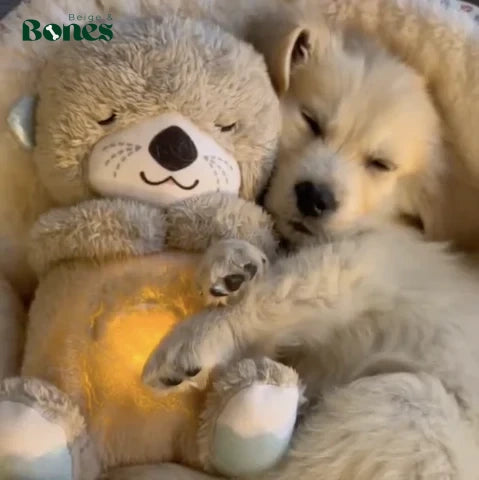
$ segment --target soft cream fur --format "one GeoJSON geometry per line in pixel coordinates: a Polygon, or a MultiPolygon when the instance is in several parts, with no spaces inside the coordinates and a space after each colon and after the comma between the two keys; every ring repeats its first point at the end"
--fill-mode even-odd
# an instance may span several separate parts
{"type": "MultiPolygon", "coordinates": [[[[267,199],[267,207],[281,218],[278,224],[281,232],[305,236],[292,226],[298,224],[315,236],[345,229],[367,217],[394,219],[403,215],[420,216],[428,233],[430,225],[438,220],[430,218],[443,203],[440,188],[444,167],[444,158],[439,120],[421,77],[368,39],[356,33],[341,33],[332,31],[325,26],[317,26],[306,30],[297,29],[297,36],[290,36],[290,42],[299,42],[299,34],[308,35],[303,58],[292,62],[292,66],[284,68],[284,74],[291,76],[281,81],[286,87],[282,98],[283,112],[283,127],[278,172],[267,199]],[[297,206],[295,186],[306,180],[329,190],[337,203],[336,209],[313,217],[303,215],[297,206]],[[319,135],[311,130],[305,115],[318,125],[319,135]],[[386,171],[374,165],[375,161],[391,169],[386,171]]],[[[290,62],[291,51],[286,50],[287,58],[278,58],[279,62],[290,62]]]]}
{"type": "MultiPolygon", "coordinates": [[[[474,159],[476,151],[474,135],[470,135],[467,126],[474,125],[477,114],[474,102],[468,101],[476,81],[473,58],[476,47],[474,22],[467,15],[457,12],[452,8],[446,11],[438,2],[409,0],[405,2],[370,0],[359,2],[355,0],[339,1],[333,0],[266,0],[260,3],[255,0],[241,2],[241,11],[236,4],[232,15],[230,2],[219,0],[166,0],[162,2],[145,0],[132,2],[124,0],[110,2],[105,0],[101,2],[86,2],[82,8],[92,14],[106,15],[111,12],[114,19],[120,19],[123,14],[150,15],[164,12],[166,8],[206,14],[221,20],[226,26],[244,36],[253,36],[269,30],[256,28],[255,32],[251,32],[252,19],[261,24],[268,15],[277,15],[278,2],[290,5],[294,8],[307,9],[309,18],[318,10],[334,23],[349,24],[369,32],[387,43],[390,47],[427,76],[429,83],[434,87],[435,99],[440,103],[442,111],[447,112],[446,123],[452,139],[466,158],[474,159]],[[460,75],[466,68],[469,75],[460,75]],[[445,62],[453,67],[443,68],[445,62]],[[402,20],[408,18],[407,26],[402,20]]],[[[6,114],[2,116],[3,122],[14,99],[27,91],[34,91],[38,70],[49,55],[59,47],[60,43],[32,42],[21,42],[18,35],[23,18],[36,18],[42,21],[63,21],[68,13],[76,10],[76,4],[67,0],[41,0],[20,5],[1,22],[6,28],[2,32],[1,42],[4,79],[2,83],[10,95],[1,95],[6,114]]],[[[0,143],[2,147],[14,149],[3,155],[5,167],[12,168],[23,188],[16,188],[11,175],[1,175],[9,181],[0,191],[4,193],[12,191],[5,199],[15,198],[14,202],[1,202],[3,206],[16,205],[14,211],[9,206],[9,216],[22,211],[23,217],[17,216],[23,230],[31,224],[31,216],[45,209],[44,195],[23,193],[25,188],[38,183],[32,172],[29,159],[19,160],[19,156],[26,155],[17,145],[3,123],[2,130],[6,140],[0,143]]],[[[15,241],[14,249],[20,248],[18,257],[23,258],[21,242],[15,241]]],[[[8,238],[18,239],[18,230],[8,238]]],[[[5,225],[13,226],[15,222],[9,221],[5,225]]],[[[11,260],[14,255],[4,255],[11,260]]]]}
{"type": "Polygon", "coordinates": [[[441,118],[443,133],[447,147],[446,158],[446,174],[441,181],[438,201],[425,204],[424,222],[432,238],[454,239],[458,245],[464,248],[477,250],[479,232],[475,210],[478,196],[478,161],[479,143],[473,132],[473,125],[479,120],[479,109],[477,99],[477,80],[479,76],[477,57],[479,49],[477,25],[470,16],[458,11],[455,2],[449,2],[451,8],[445,8],[444,2],[427,1],[385,2],[370,0],[360,3],[365,15],[356,15],[356,1],[337,2],[325,0],[320,7],[332,23],[342,26],[351,25],[377,37],[392,51],[423,75],[441,118]]]}

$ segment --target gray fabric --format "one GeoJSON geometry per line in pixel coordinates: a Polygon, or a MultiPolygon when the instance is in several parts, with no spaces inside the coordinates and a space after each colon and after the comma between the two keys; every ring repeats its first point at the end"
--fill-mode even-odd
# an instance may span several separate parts
{"type": "Polygon", "coordinates": [[[16,402],[35,409],[43,418],[62,427],[65,432],[68,444],[66,450],[62,450],[37,459],[37,462],[29,463],[16,458],[0,458],[0,480],[71,480],[93,480],[97,478],[100,472],[100,465],[95,448],[87,433],[83,418],[78,408],[69,397],[52,385],[38,379],[18,377],[5,380],[0,383],[0,401],[16,402]],[[46,477],[41,475],[34,477],[28,472],[42,472],[58,464],[58,478],[50,473],[46,477]],[[9,472],[8,476],[4,477],[5,471],[9,472]]]}
{"type": "Polygon", "coordinates": [[[18,0],[0,0],[0,18],[2,18],[11,10],[18,5],[22,1],[18,0]]]}
{"type": "Polygon", "coordinates": [[[64,448],[57,451],[49,453],[37,458],[28,458],[8,457],[1,460],[0,467],[0,478],[11,480],[72,480],[72,475],[71,460],[68,448],[64,448]]]}
{"type": "Polygon", "coordinates": [[[289,438],[284,438],[278,437],[272,434],[266,434],[248,438],[241,437],[228,426],[223,425],[217,426],[212,446],[212,462],[218,470],[224,474],[235,476],[253,475],[262,472],[276,464],[282,457],[288,448],[289,442],[289,438]]]}
{"type": "MultiPolygon", "coordinates": [[[[222,412],[229,401],[242,390],[254,384],[280,385],[284,387],[297,386],[302,393],[302,388],[299,382],[298,375],[293,369],[267,358],[244,359],[239,362],[234,362],[226,367],[224,371],[218,370],[201,416],[201,421],[198,436],[199,455],[201,464],[206,470],[214,471],[218,468],[226,473],[237,467],[238,471],[254,471],[263,469],[257,461],[264,460],[264,454],[260,460],[255,457],[249,458],[247,463],[236,465],[230,455],[235,455],[236,447],[233,443],[239,440],[235,433],[218,435],[217,426],[218,415],[222,412]],[[228,445],[211,445],[216,442],[221,442],[223,436],[232,440],[226,440],[228,445]],[[215,458],[210,458],[213,453],[215,458]]],[[[268,439],[259,437],[259,442],[268,443],[268,439]]],[[[273,448],[277,447],[273,438],[269,444],[273,448]]],[[[248,456],[243,453],[237,456],[243,459],[248,456]]],[[[250,443],[258,449],[258,445],[255,441],[250,443]]],[[[300,403],[303,401],[301,393],[300,403]]],[[[241,451],[245,451],[246,446],[241,451]]]]}

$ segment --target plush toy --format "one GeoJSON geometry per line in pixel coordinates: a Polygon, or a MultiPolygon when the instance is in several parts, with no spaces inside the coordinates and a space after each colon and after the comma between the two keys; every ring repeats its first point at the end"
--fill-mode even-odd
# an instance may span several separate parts
{"type": "MultiPolygon", "coordinates": [[[[32,231],[31,260],[41,279],[30,313],[22,377],[6,380],[0,387],[0,477],[59,480],[94,480],[100,472],[119,465],[174,461],[230,475],[261,471],[279,459],[289,442],[300,396],[297,374],[286,367],[268,360],[244,360],[203,380],[192,367],[190,383],[163,397],[142,382],[141,374],[150,353],[173,325],[205,306],[194,280],[199,254],[219,239],[244,239],[270,254],[276,247],[269,217],[253,202],[264,186],[271,169],[279,131],[279,106],[263,62],[251,47],[204,20],[166,16],[160,19],[117,21],[112,42],[69,43],[49,62],[40,81],[34,158],[40,177],[53,198],[63,206],[42,216],[32,231]]],[[[234,258],[236,273],[212,280],[212,296],[217,279],[236,291],[262,267],[263,258],[252,259],[241,252],[234,258]]],[[[172,385],[181,381],[172,378],[163,380],[172,385]]]]}

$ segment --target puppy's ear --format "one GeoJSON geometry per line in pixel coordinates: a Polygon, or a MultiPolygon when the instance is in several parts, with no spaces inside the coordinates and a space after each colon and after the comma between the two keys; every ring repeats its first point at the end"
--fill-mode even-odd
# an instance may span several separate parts
{"type": "Polygon", "coordinates": [[[311,30],[295,22],[283,22],[266,29],[264,25],[259,25],[251,32],[249,40],[259,52],[263,54],[274,86],[277,92],[280,96],[289,89],[291,74],[296,66],[307,62],[311,54],[312,45],[311,38],[312,34],[311,30]]]}
{"type": "Polygon", "coordinates": [[[265,53],[266,62],[275,88],[277,92],[280,96],[288,91],[292,73],[295,67],[306,63],[311,55],[311,31],[307,28],[300,26],[296,26],[282,33],[276,41],[269,45],[265,53]]]}
{"type": "Polygon", "coordinates": [[[306,63],[311,55],[311,34],[310,30],[301,26],[297,26],[280,38],[276,46],[272,46],[270,56],[266,58],[273,83],[279,96],[288,91],[292,72],[296,66],[306,63]]]}

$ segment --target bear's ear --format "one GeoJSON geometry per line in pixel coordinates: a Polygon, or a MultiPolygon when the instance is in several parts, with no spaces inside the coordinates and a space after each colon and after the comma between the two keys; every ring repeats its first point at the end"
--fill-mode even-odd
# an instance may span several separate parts
{"type": "Polygon", "coordinates": [[[12,107],[9,113],[7,120],[8,125],[15,137],[25,149],[30,150],[34,149],[35,141],[34,134],[35,114],[37,99],[36,95],[27,95],[20,98],[12,107]]]}
{"type": "Polygon", "coordinates": [[[300,25],[296,25],[284,31],[280,32],[276,38],[268,46],[264,45],[262,49],[265,57],[273,84],[279,96],[283,95],[289,88],[291,75],[296,66],[307,63],[311,55],[312,46],[310,29],[300,25]]]}

